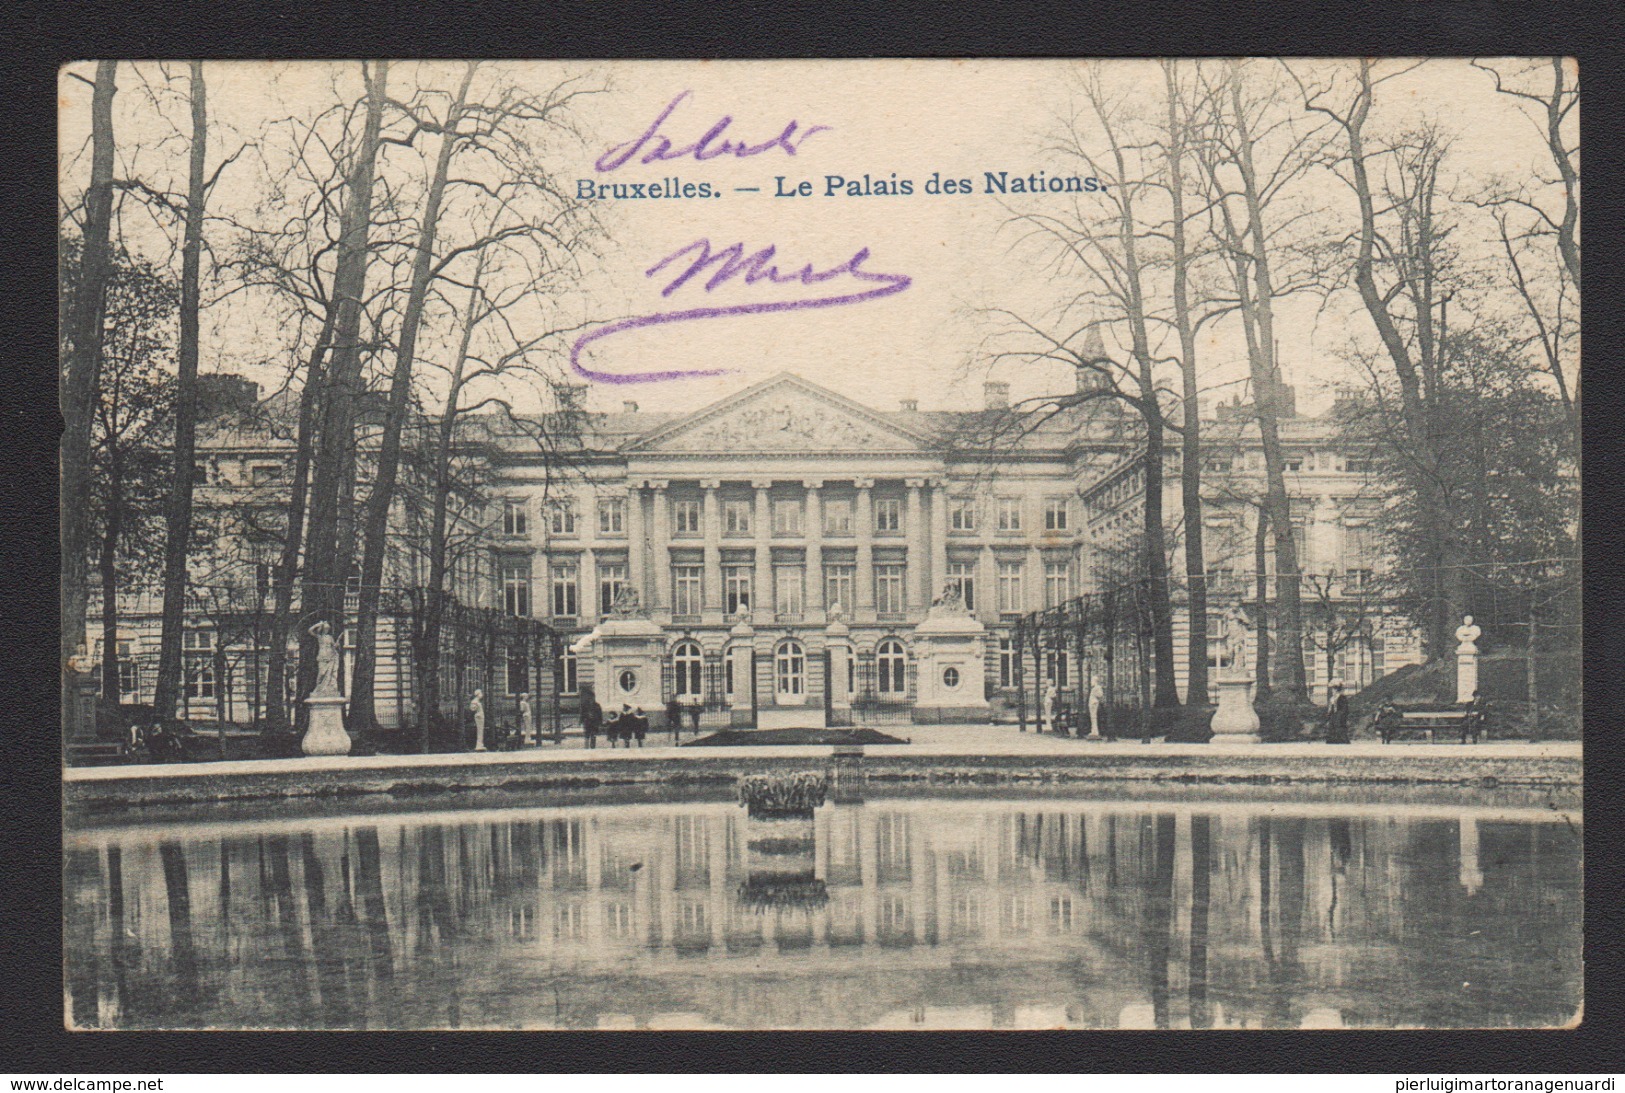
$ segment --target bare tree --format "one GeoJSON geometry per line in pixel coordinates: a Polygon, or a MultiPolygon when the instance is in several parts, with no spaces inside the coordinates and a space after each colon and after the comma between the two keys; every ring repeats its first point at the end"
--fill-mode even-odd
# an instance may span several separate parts
{"type": "Polygon", "coordinates": [[[190,62],[190,100],[192,125],[179,306],[179,336],[175,393],[173,483],[166,507],[167,536],[164,561],[162,623],[159,661],[154,702],[157,715],[166,720],[173,718],[181,686],[182,633],[186,594],[188,553],[192,536],[192,512],[197,416],[197,378],[199,354],[200,275],[203,245],[203,230],[208,190],[213,181],[205,177],[208,134],[207,92],[201,61],[190,62]]]}
{"type": "Polygon", "coordinates": [[[87,508],[82,502],[90,487],[93,412],[102,362],[107,289],[111,260],[110,239],[113,187],[114,145],[112,109],[115,92],[116,62],[103,60],[97,64],[91,104],[91,172],[84,198],[79,284],[62,323],[61,411],[65,422],[61,442],[61,627],[62,705],[65,734],[74,704],[67,663],[84,640],[88,602],[89,525],[87,508]]]}
{"type": "Polygon", "coordinates": [[[1278,97],[1269,86],[1251,95],[1244,79],[1243,62],[1229,61],[1213,96],[1205,163],[1216,227],[1225,242],[1247,348],[1253,395],[1253,415],[1259,430],[1266,475],[1265,512],[1273,534],[1277,581],[1277,622],[1282,646],[1299,653],[1281,657],[1281,682],[1290,693],[1301,696],[1305,692],[1299,564],[1292,529],[1291,500],[1286,487],[1278,420],[1289,411],[1276,349],[1275,300],[1301,289],[1314,282],[1312,269],[1281,283],[1276,263],[1291,246],[1287,232],[1301,218],[1272,209],[1313,163],[1320,143],[1316,131],[1296,129],[1274,107],[1278,97]]]}

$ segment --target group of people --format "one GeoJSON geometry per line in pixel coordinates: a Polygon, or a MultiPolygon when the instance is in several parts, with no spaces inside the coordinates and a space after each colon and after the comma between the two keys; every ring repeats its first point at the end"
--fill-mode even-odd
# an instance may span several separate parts
{"type": "Polygon", "coordinates": [[[611,748],[621,743],[630,748],[634,739],[641,748],[650,729],[650,722],[641,707],[623,704],[620,710],[606,721],[604,712],[593,694],[587,692],[582,695],[581,718],[586,748],[596,748],[598,736],[602,733],[608,736],[611,748]]]}

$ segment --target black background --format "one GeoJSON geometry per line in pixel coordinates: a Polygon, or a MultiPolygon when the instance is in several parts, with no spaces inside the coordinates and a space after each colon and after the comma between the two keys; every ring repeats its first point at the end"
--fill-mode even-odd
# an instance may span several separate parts
{"type": "Polygon", "coordinates": [[[1062,1071],[1503,1074],[1621,1071],[1620,945],[1620,793],[1622,628],[1620,586],[1621,407],[1619,133],[1620,31],[1625,5],[1454,0],[1340,4],[1279,0],[1101,5],[1014,3],[601,3],[429,5],[383,0],[267,4],[233,0],[190,3],[9,3],[0,14],[0,201],[3,338],[0,342],[0,566],[0,1035],[0,1073],[41,1076],[222,1072],[1062,1071]],[[1593,294],[1584,334],[1587,679],[1587,1017],[1579,1030],[1550,1032],[1190,1032],[931,1034],[387,1033],[67,1033],[62,1028],[57,677],[55,170],[56,68],[84,58],[524,57],[551,58],[1280,55],[1493,55],[1560,53],[1580,57],[1588,267],[1593,294]]]}

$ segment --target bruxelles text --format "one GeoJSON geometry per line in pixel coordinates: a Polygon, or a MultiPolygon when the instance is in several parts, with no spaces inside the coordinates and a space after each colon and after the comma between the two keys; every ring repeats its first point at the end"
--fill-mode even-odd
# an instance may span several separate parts
{"type": "MultiPolygon", "coordinates": [[[[1049,176],[1042,170],[1023,175],[1002,171],[984,171],[979,186],[971,177],[947,178],[935,171],[921,185],[913,178],[900,178],[896,172],[881,177],[866,173],[857,178],[827,173],[818,181],[774,175],[772,187],[737,187],[737,191],[755,194],[765,193],[774,198],[911,196],[919,192],[932,196],[953,195],[1067,194],[1104,192],[1106,185],[1095,176],[1049,176]]],[[[677,176],[650,182],[601,183],[591,179],[576,180],[577,200],[700,199],[723,197],[723,189],[709,182],[687,182],[677,176]]]]}

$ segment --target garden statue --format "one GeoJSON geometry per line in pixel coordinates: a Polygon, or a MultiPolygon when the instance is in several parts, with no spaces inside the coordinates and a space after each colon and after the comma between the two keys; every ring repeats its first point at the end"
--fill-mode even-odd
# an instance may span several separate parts
{"type": "Polygon", "coordinates": [[[323,619],[308,629],[308,633],[312,635],[315,641],[316,676],[310,697],[327,697],[341,694],[338,684],[339,653],[328,622],[323,619]]]}
{"type": "Polygon", "coordinates": [[[1474,623],[1473,616],[1465,615],[1461,626],[1454,632],[1459,644],[1456,651],[1457,667],[1457,702],[1463,704],[1473,702],[1478,698],[1479,682],[1479,658],[1480,650],[1475,641],[1482,633],[1481,628],[1474,623]]]}
{"type": "Polygon", "coordinates": [[[1099,711],[1105,700],[1104,691],[1099,681],[1095,680],[1091,686],[1088,697],[1088,713],[1090,725],[1089,737],[1098,739],[1101,735],[1099,728],[1099,711]]]}
{"type": "Polygon", "coordinates": [[[484,741],[485,735],[485,712],[483,702],[483,690],[477,688],[469,704],[469,709],[473,716],[476,730],[476,742],[475,751],[482,752],[486,750],[484,741]]]}
{"type": "Polygon", "coordinates": [[[535,743],[535,727],[532,707],[529,693],[521,693],[518,699],[518,705],[520,725],[520,733],[522,741],[528,746],[535,743]]]}
{"type": "Polygon", "coordinates": [[[1246,659],[1246,646],[1248,630],[1247,621],[1239,606],[1233,606],[1225,614],[1223,631],[1228,665],[1231,673],[1236,676],[1245,675],[1246,659]]]}

